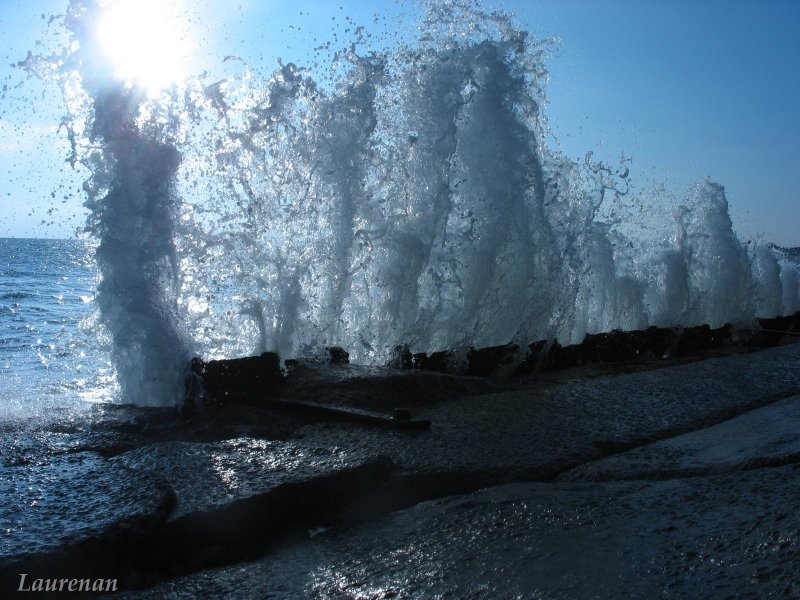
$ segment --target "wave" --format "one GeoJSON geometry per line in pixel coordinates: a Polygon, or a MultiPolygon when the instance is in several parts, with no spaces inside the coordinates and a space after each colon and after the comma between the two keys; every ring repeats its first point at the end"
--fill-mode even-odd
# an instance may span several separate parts
{"type": "Polygon", "coordinates": [[[170,403],[180,396],[183,368],[192,354],[216,358],[275,350],[286,356],[313,353],[325,346],[343,345],[359,363],[382,363],[400,343],[419,351],[550,338],[574,344],[593,332],[661,326],[737,323],[799,310],[798,265],[785,254],[762,243],[742,243],[734,234],[722,185],[700,181],[668,212],[641,206],[628,192],[629,167],[569,160],[548,146],[544,115],[547,45],[521,30],[509,15],[485,12],[467,0],[426,3],[418,41],[370,51],[361,27],[349,46],[333,56],[329,73],[317,81],[308,70],[287,62],[263,78],[249,65],[220,81],[193,80],[156,98],[107,76],[111,69],[88,35],[101,9],[97,2],[73,0],[64,22],[76,43],[58,76],[74,112],[66,121],[74,147],[74,159],[89,168],[87,230],[98,239],[97,260],[102,276],[96,300],[114,344],[114,355],[124,400],[142,403],[170,403]]]}

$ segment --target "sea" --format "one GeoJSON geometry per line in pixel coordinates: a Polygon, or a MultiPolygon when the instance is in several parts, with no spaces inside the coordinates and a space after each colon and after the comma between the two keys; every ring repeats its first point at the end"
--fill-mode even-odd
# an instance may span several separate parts
{"type": "Polygon", "coordinates": [[[98,274],[94,261],[95,244],[84,240],[4,238],[0,243],[0,421],[83,409],[93,403],[111,401],[115,392],[115,377],[108,350],[108,343],[98,331],[95,298],[98,274]]]}

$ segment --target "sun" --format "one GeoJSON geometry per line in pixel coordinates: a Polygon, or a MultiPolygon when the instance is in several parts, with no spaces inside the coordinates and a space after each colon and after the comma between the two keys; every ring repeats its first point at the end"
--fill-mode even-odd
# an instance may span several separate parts
{"type": "Polygon", "coordinates": [[[181,2],[164,0],[117,0],[108,3],[97,23],[97,38],[101,48],[111,60],[115,70],[115,76],[125,81],[139,85],[152,95],[182,80],[186,75],[187,65],[191,47],[180,9],[181,2]]]}

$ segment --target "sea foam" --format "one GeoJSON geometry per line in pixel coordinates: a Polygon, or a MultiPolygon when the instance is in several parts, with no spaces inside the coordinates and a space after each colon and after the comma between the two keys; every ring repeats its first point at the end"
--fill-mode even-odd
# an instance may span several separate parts
{"type": "Polygon", "coordinates": [[[557,338],[563,344],[580,342],[586,334],[616,329],[737,323],[799,309],[798,265],[762,243],[743,244],[734,234],[723,187],[707,180],[698,183],[666,213],[646,209],[611,218],[610,203],[625,204],[630,170],[593,162],[575,163],[548,146],[545,101],[547,44],[521,30],[510,16],[485,12],[468,0],[427,2],[416,42],[391,42],[371,51],[360,27],[318,80],[305,68],[283,62],[264,77],[261,66],[234,64],[231,75],[214,82],[199,76],[151,99],[113,76],[89,34],[100,7],[91,0],[73,0],[65,22],[76,44],[61,61],[58,76],[73,109],[68,121],[77,159],[93,172],[87,186],[90,232],[100,239],[97,257],[102,277],[97,300],[111,338],[125,401],[167,404],[179,396],[185,362],[194,352],[214,359],[274,350],[285,356],[312,354],[326,346],[343,345],[357,362],[382,363],[401,342],[416,352],[557,338]]]}

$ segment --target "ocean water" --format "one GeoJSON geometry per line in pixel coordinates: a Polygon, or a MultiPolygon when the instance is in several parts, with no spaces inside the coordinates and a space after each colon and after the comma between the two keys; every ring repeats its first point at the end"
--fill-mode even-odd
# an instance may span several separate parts
{"type": "MultiPolygon", "coordinates": [[[[63,123],[74,149],[71,158],[92,173],[84,188],[90,216],[85,230],[96,243],[97,282],[76,296],[94,297],[96,311],[89,321],[79,310],[63,324],[73,344],[83,327],[102,348],[91,351],[105,365],[84,381],[106,393],[109,355],[120,400],[144,404],[179,403],[186,363],[191,356],[232,357],[274,350],[285,356],[312,354],[329,345],[344,345],[358,363],[384,363],[399,343],[420,351],[557,338],[563,344],[580,342],[586,334],[617,329],[751,322],[755,317],[792,313],[800,308],[797,265],[782,252],[761,243],[742,243],[733,231],[723,184],[701,180],[671,204],[629,193],[627,163],[574,162],[548,146],[546,114],[547,46],[520,28],[511,15],[485,11],[469,0],[424,2],[416,39],[385,39],[373,47],[363,27],[355,27],[339,52],[327,52],[321,77],[294,63],[251,65],[231,60],[224,79],[194,76],[156,95],[113,75],[115,69],[93,33],[103,18],[103,2],[73,0],[61,21],[71,43],[53,56],[30,56],[23,67],[61,88],[68,110],[63,123]]],[[[42,372],[52,351],[36,341],[29,368],[42,372]]],[[[72,392],[65,373],[54,371],[46,385],[72,392]]],[[[10,378],[20,386],[25,375],[10,378]]]]}
{"type": "Polygon", "coordinates": [[[93,257],[94,244],[76,240],[0,239],[0,399],[0,420],[32,416],[45,416],[48,412],[79,409],[89,403],[112,400],[114,393],[114,379],[107,342],[97,337],[94,325],[96,310],[94,300],[98,276],[93,257]]]}

